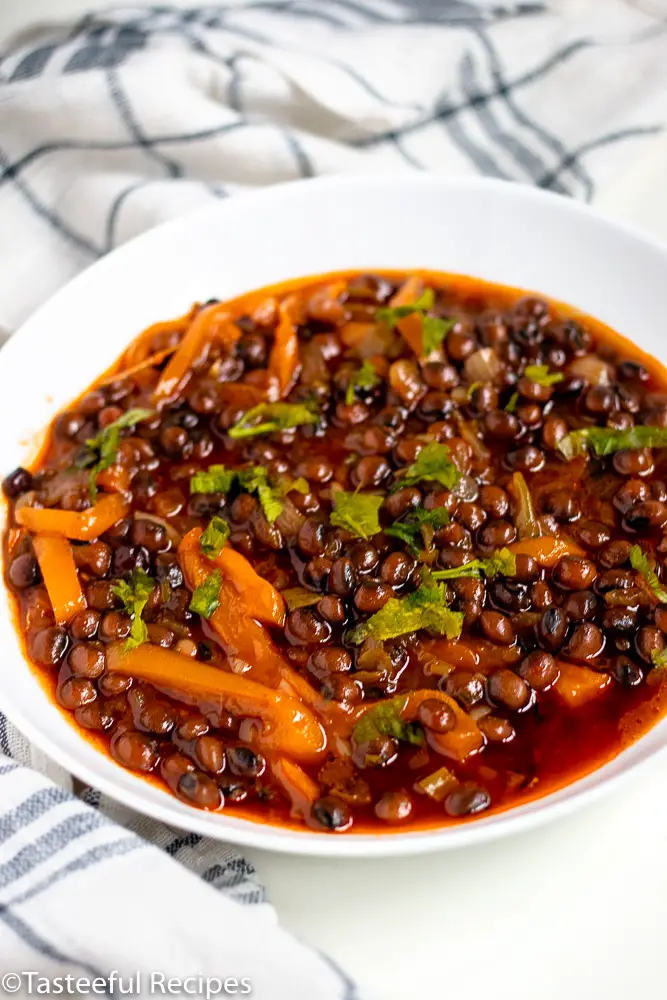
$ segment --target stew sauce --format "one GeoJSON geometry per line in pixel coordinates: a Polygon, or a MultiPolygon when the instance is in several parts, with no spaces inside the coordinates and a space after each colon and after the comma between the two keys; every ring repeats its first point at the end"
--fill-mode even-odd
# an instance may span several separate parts
{"type": "Polygon", "coordinates": [[[261,290],[223,304],[212,301],[142,333],[108,374],[54,420],[35,467],[15,470],[3,481],[11,515],[4,541],[5,568],[28,658],[57,702],[87,737],[124,767],[155,781],[191,805],[268,822],[340,833],[443,825],[517,805],[567,784],[612,758],[653,725],[665,710],[667,502],[667,373],[657,362],[599,323],[547,300],[469,278],[426,273],[335,274],[261,290]]]}

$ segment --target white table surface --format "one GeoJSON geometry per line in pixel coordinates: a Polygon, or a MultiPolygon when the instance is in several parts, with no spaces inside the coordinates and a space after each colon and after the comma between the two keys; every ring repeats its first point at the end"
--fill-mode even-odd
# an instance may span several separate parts
{"type": "MultiPolygon", "coordinates": [[[[248,850],[284,925],[302,939],[329,954],[356,978],[363,996],[380,1000],[575,1000],[656,1000],[665,996],[667,921],[667,754],[663,756],[601,802],[536,831],[477,848],[420,857],[382,861],[333,861],[293,858],[248,850]]],[[[597,200],[600,207],[609,215],[637,225],[667,243],[667,140],[597,200]]],[[[0,0],[0,45],[9,34],[38,19],[64,19],[108,4],[91,0],[0,0]]]]}

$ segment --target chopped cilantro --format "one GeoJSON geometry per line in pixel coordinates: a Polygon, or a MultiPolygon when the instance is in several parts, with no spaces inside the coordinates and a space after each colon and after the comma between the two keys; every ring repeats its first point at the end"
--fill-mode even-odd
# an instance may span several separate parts
{"type": "Polygon", "coordinates": [[[330,516],[330,523],[334,526],[347,530],[356,536],[366,540],[381,531],[378,516],[379,509],[383,502],[384,497],[370,494],[352,493],[339,490],[334,497],[334,509],[330,516]]]}
{"type": "Polygon", "coordinates": [[[197,587],[193,593],[189,606],[189,610],[201,616],[202,618],[209,619],[219,606],[219,593],[222,583],[222,575],[220,570],[214,570],[201,585],[197,587]]]}
{"type": "Polygon", "coordinates": [[[147,627],[141,616],[148,600],[155,586],[155,580],[149,576],[141,569],[135,569],[129,580],[120,580],[115,583],[112,589],[113,594],[122,601],[125,610],[132,620],[131,631],[125,645],[126,650],[132,650],[148,640],[147,627]]]}
{"type": "Polygon", "coordinates": [[[287,429],[291,429],[302,425],[318,423],[319,418],[311,406],[304,403],[295,403],[276,402],[272,403],[261,403],[247,411],[243,416],[228,432],[230,438],[238,439],[272,433],[287,429]]]}
{"type": "Polygon", "coordinates": [[[211,465],[207,472],[199,471],[190,478],[190,493],[228,493],[236,483],[241,490],[257,494],[267,520],[273,523],[282,511],[286,494],[293,489],[303,493],[309,493],[309,483],[302,477],[292,480],[283,478],[270,480],[265,468],[258,466],[245,469],[230,469],[222,465],[211,465]]]}
{"type": "Polygon", "coordinates": [[[127,411],[115,421],[103,428],[97,436],[86,440],[86,452],[77,464],[82,468],[90,468],[90,496],[92,504],[95,504],[97,491],[96,482],[98,473],[110,467],[116,459],[120,440],[120,434],[121,430],[131,427],[137,423],[154,415],[154,411],[140,408],[135,408],[127,411]]]}
{"type": "Polygon", "coordinates": [[[667,648],[660,651],[655,649],[651,651],[651,659],[655,668],[659,669],[663,669],[667,667],[667,648]]]}
{"type": "Polygon", "coordinates": [[[416,459],[395,482],[392,487],[392,492],[405,486],[414,485],[422,481],[434,481],[439,483],[447,489],[451,489],[457,484],[461,477],[459,471],[452,461],[449,449],[446,445],[436,442],[429,442],[419,453],[416,459]]]}
{"type": "Polygon", "coordinates": [[[631,549],[629,558],[632,568],[643,575],[646,581],[660,603],[667,603],[667,592],[661,585],[657,575],[652,567],[646,554],[639,545],[634,544],[631,549]]]}
{"type": "Polygon", "coordinates": [[[281,594],[286,603],[288,610],[292,611],[302,607],[312,606],[320,601],[322,595],[306,589],[302,587],[294,587],[283,590],[281,594]]]}
{"type": "Polygon", "coordinates": [[[532,381],[543,387],[549,387],[560,382],[564,379],[563,373],[559,372],[550,373],[547,365],[527,365],[523,374],[532,381]]]}
{"type": "Polygon", "coordinates": [[[376,319],[393,329],[401,319],[414,314],[419,314],[422,318],[422,354],[427,355],[441,347],[444,338],[455,324],[456,320],[427,316],[428,311],[433,307],[435,296],[432,289],[428,288],[413,303],[392,307],[381,307],[376,312],[376,319]]]}
{"type": "Polygon", "coordinates": [[[512,576],[516,575],[516,556],[505,547],[495,551],[490,558],[474,559],[463,565],[449,569],[436,571],[432,573],[433,578],[438,580],[453,579],[465,577],[479,577],[483,575],[490,579],[497,575],[512,576]]]}
{"type": "Polygon", "coordinates": [[[382,609],[351,631],[349,638],[356,645],[370,638],[380,641],[392,638],[424,628],[451,639],[460,636],[464,617],[463,613],[451,611],[446,602],[446,586],[435,582],[430,574],[424,573],[425,580],[417,590],[405,597],[398,599],[392,597],[382,609]]]}
{"type": "Polygon", "coordinates": [[[357,389],[364,389],[369,390],[375,387],[380,380],[375,367],[369,360],[364,360],[363,364],[351,379],[347,386],[345,401],[346,405],[353,405],[355,398],[355,393],[357,389]]]}
{"type": "Polygon", "coordinates": [[[437,508],[430,510],[420,508],[409,513],[401,520],[396,521],[389,527],[384,532],[403,541],[416,557],[419,553],[418,539],[420,535],[425,546],[430,547],[434,531],[448,524],[450,520],[448,512],[443,508],[437,508]]]}
{"type": "Polygon", "coordinates": [[[518,392],[513,392],[508,402],[505,407],[505,412],[512,414],[515,412],[516,408],[519,398],[518,392]]]}
{"type": "Polygon", "coordinates": [[[226,543],[230,535],[230,528],[228,523],[222,518],[218,516],[214,516],[202,534],[200,540],[200,546],[205,555],[213,557],[218,556],[226,543]]]}
{"type": "Polygon", "coordinates": [[[353,737],[358,747],[381,736],[391,736],[395,739],[419,745],[424,744],[424,735],[422,727],[413,723],[406,723],[401,717],[407,703],[407,696],[401,695],[379,703],[364,713],[353,729],[353,737]]]}
{"type": "Polygon", "coordinates": [[[568,460],[584,454],[590,449],[599,457],[607,456],[621,450],[635,450],[647,447],[667,447],[667,428],[651,426],[636,426],[622,431],[599,427],[588,427],[572,431],[559,441],[557,447],[561,454],[568,460]]]}

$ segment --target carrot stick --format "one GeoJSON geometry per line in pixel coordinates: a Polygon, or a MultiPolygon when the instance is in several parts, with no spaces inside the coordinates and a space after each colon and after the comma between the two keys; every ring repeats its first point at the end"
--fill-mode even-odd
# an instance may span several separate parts
{"type": "Polygon", "coordinates": [[[127,652],[121,644],[113,644],[107,648],[107,669],[142,679],[159,686],[189,694],[219,697],[226,710],[239,717],[259,719],[264,724],[256,739],[261,748],[305,759],[316,757],[325,749],[326,741],[323,730],[314,716],[299,700],[241,676],[199,662],[183,654],[146,643],[127,652]]]}
{"type": "Polygon", "coordinates": [[[119,520],[127,515],[130,506],[128,501],[119,493],[102,497],[96,505],[82,512],[23,507],[16,511],[16,521],[34,534],[57,535],[76,540],[87,541],[95,539],[109,529],[119,520]]]}
{"type": "Polygon", "coordinates": [[[127,378],[141,371],[158,365],[177,350],[176,346],[152,354],[143,360],[128,368],[117,371],[108,376],[99,383],[101,386],[127,378]]]}
{"type": "MultiPolygon", "coordinates": [[[[203,308],[195,315],[176,352],[163,372],[153,395],[154,402],[158,403],[171,397],[179,390],[191,368],[209,342],[217,336],[216,324],[224,323],[229,317],[228,308],[223,304],[217,303],[203,308]]],[[[241,330],[235,326],[233,330],[225,327],[223,339],[228,344],[240,336],[241,330]],[[232,331],[236,330],[236,338],[232,331]]]]}
{"type": "MultiPolygon", "coordinates": [[[[420,314],[414,313],[398,320],[396,326],[401,335],[418,357],[423,354],[422,319],[420,314]]],[[[420,278],[411,275],[392,298],[389,303],[390,308],[411,304],[418,299],[423,290],[423,284],[420,278]]]]}
{"type": "Polygon", "coordinates": [[[38,536],[33,539],[33,546],[40,568],[53,610],[55,619],[58,624],[67,624],[76,613],[85,609],[86,604],[77,573],[71,545],[63,536],[38,536]]]}
{"type": "Polygon", "coordinates": [[[284,623],[286,612],[284,600],[279,592],[266,580],[258,574],[248,560],[239,552],[225,544],[219,555],[212,560],[233,584],[247,606],[246,614],[262,622],[282,627],[284,623]]]}
{"type": "Polygon", "coordinates": [[[534,557],[542,567],[551,568],[562,558],[567,555],[581,556],[584,551],[572,541],[556,538],[549,535],[541,538],[527,539],[508,545],[509,550],[516,555],[526,555],[534,557]]]}
{"type": "Polygon", "coordinates": [[[192,319],[197,307],[193,305],[189,311],[183,316],[153,324],[139,334],[130,344],[124,353],[122,360],[123,367],[131,367],[146,360],[153,349],[153,342],[155,338],[161,335],[181,332],[185,330],[192,319]]]}
{"type": "Polygon", "coordinates": [[[279,385],[281,397],[284,397],[292,386],[299,363],[299,346],[296,325],[293,319],[293,306],[292,299],[286,299],[279,308],[279,322],[275,332],[274,343],[270,353],[268,367],[269,372],[277,377],[279,385]]]}
{"type": "Polygon", "coordinates": [[[569,708],[576,708],[586,704],[593,699],[600,695],[611,681],[610,674],[595,671],[589,668],[559,661],[560,674],[552,689],[569,708]]]}
{"type": "MultiPolygon", "coordinates": [[[[272,641],[266,629],[251,617],[247,602],[229,579],[223,576],[219,597],[220,604],[209,619],[209,624],[218,635],[227,655],[240,658],[250,666],[252,677],[275,689],[280,682],[283,668],[289,667],[272,641]]],[[[200,528],[194,528],[184,537],[179,548],[179,558],[188,586],[193,591],[205,581],[212,571],[212,564],[200,553],[199,542],[202,532],[200,528]]]]}
{"type": "Polygon", "coordinates": [[[286,757],[282,757],[273,762],[272,769],[274,775],[286,791],[292,802],[292,817],[309,819],[313,805],[320,796],[320,788],[300,766],[286,757]]]}

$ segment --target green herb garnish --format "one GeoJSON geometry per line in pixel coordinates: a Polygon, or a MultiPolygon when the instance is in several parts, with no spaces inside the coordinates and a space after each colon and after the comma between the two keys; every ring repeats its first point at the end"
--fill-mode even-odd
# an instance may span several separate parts
{"type": "Polygon", "coordinates": [[[511,576],[516,575],[516,556],[505,547],[498,550],[489,558],[475,559],[458,567],[442,570],[434,571],[432,575],[434,579],[441,580],[453,579],[465,577],[479,577],[483,575],[490,580],[498,575],[511,576]]]}
{"type": "Polygon", "coordinates": [[[230,438],[239,439],[272,433],[308,424],[312,425],[318,422],[319,417],[310,406],[304,403],[294,403],[276,402],[274,403],[261,403],[247,411],[243,416],[228,432],[230,438]]]}
{"type": "Polygon", "coordinates": [[[424,735],[422,727],[413,723],[406,723],[401,717],[407,703],[407,696],[402,695],[381,702],[366,712],[356,724],[353,730],[353,738],[358,746],[371,742],[381,736],[390,736],[398,740],[419,745],[424,744],[424,735]]]}
{"type": "Polygon", "coordinates": [[[213,465],[205,472],[201,470],[192,476],[190,482],[190,493],[228,493],[236,483],[242,491],[257,494],[267,520],[273,523],[283,510],[285,497],[290,490],[296,490],[302,493],[309,493],[309,484],[302,476],[294,480],[283,478],[270,480],[265,468],[257,466],[246,469],[230,469],[223,465],[213,465]]]}
{"type": "Polygon", "coordinates": [[[424,628],[451,639],[460,636],[464,617],[463,613],[451,611],[446,602],[446,588],[444,584],[434,582],[431,574],[423,571],[424,582],[417,590],[405,597],[399,599],[391,598],[384,607],[365,622],[353,629],[349,636],[351,643],[358,644],[370,638],[380,641],[392,638],[424,628]]]}
{"type": "Polygon", "coordinates": [[[401,520],[396,521],[389,527],[385,529],[385,533],[403,541],[415,556],[419,555],[418,539],[421,534],[423,543],[427,548],[431,545],[434,531],[448,524],[450,520],[448,512],[443,508],[437,508],[430,510],[420,508],[411,512],[401,520]]]}
{"type": "Polygon", "coordinates": [[[436,442],[429,442],[419,453],[416,459],[392,485],[391,493],[405,486],[414,485],[422,481],[434,481],[439,483],[447,489],[451,489],[459,482],[461,475],[451,459],[451,453],[446,445],[436,442]]]}
{"type": "Polygon", "coordinates": [[[302,607],[312,606],[318,603],[323,595],[310,591],[302,587],[289,588],[281,592],[281,595],[285,601],[289,611],[295,610],[302,607]]]}
{"type": "Polygon", "coordinates": [[[220,604],[219,593],[222,583],[222,575],[220,570],[214,570],[201,585],[197,587],[193,593],[189,606],[189,610],[201,616],[202,618],[209,619],[220,604]]]}
{"type": "Polygon", "coordinates": [[[210,557],[217,557],[226,543],[230,535],[230,528],[228,523],[222,518],[218,516],[214,516],[202,534],[200,540],[200,546],[203,553],[210,557]]]}
{"type": "Polygon", "coordinates": [[[132,621],[130,634],[125,643],[125,650],[132,650],[147,641],[148,637],[147,627],[141,616],[148,600],[157,582],[141,569],[135,569],[129,580],[120,580],[115,583],[112,589],[113,594],[123,603],[125,611],[131,617],[132,621]]]}
{"type": "Polygon", "coordinates": [[[356,390],[363,389],[369,390],[375,387],[379,383],[380,379],[374,365],[368,360],[364,360],[360,368],[351,379],[347,386],[345,398],[345,403],[350,406],[354,403],[356,390]]]}
{"type": "Polygon", "coordinates": [[[426,289],[414,303],[393,307],[383,307],[378,309],[375,314],[377,320],[386,324],[390,329],[394,329],[401,319],[414,314],[419,314],[422,318],[422,354],[427,355],[439,348],[448,332],[452,329],[455,324],[456,320],[427,316],[428,311],[433,307],[435,297],[432,289],[426,289]]]}
{"type": "Polygon", "coordinates": [[[435,298],[434,291],[428,287],[413,303],[392,307],[382,307],[376,310],[375,316],[376,320],[385,324],[391,329],[395,328],[399,320],[415,313],[424,314],[433,307],[435,298]]]}
{"type": "Polygon", "coordinates": [[[378,514],[384,498],[376,495],[346,492],[341,490],[334,495],[334,509],[330,515],[330,523],[334,526],[342,528],[356,536],[366,540],[382,530],[379,523],[378,514]]]}
{"type": "Polygon", "coordinates": [[[667,648],[660,651],[655,649],[651,651],[651,659],[653,664],[656,669],[664,669],[667,665],[667,648]]]}
{"type": "Polygon", "coordinates": [[[193,475],[190,480],[190,493],[220,493],[225,494],[229,492],[237,480],[239,475],[238,470],[230,469],[223,465],[219,464],[209,466],[207,471],[200,470],[193,475]]]}
{"type": "Polygon", "coordinates": [[[550,373],[547,365],[527,365],[523,374],[532,381],[543,387],[549,387],[560,382],[564,379],[563,373],[557,372],[550,373]]]}
{"type": "Polygon", "coordinates": [[[92,504],[95,505],[97,492],[96,481],[98,473],[110,467],[116,459],[120,440],[120,432],[154,415],[154,411],[140,408],[135,408],[129,410],[115,421],[103,428],[97,436],[86,440],[87,450],[82,458],[77,463],[80,468],[90,468],[90,496],[92,504]]]}
{"type": "Polygon", "coordinates": [[[660,603],[667,603],[667,591],[662,587],[657,575],[651,566],[647,556],[640,546],[635,544],[631,548],[629,556],[632,568],[643,575],[650,588],[660,603]]]}
{"type": "Polygon", "coordinates": [[[515,412],[516,408],[519,398],[518,392],[513,392],[508,402],[504,408],[505,412],[512,414],[515,412]]]}
{"type": "Polygon", "coordinates": [[[636,426],[625,430],[615,430],[598,427],[589,427],[572,431],[559,441],[557,447],[561,454],[568,460],[583,455],[590,449],[599,457],[607,456],[621,450],[635,450],[647,447],[667,447],[667,428],[650,426],[636,426]]]}

